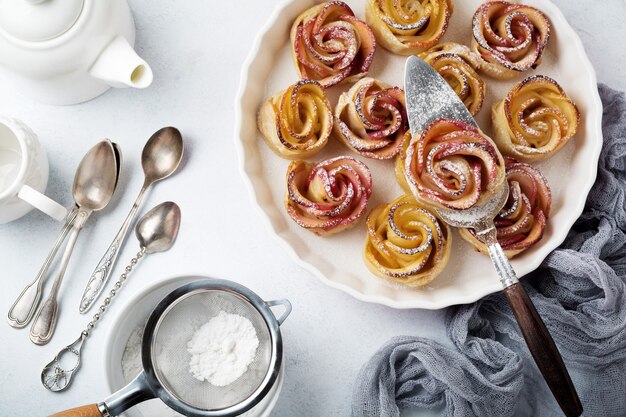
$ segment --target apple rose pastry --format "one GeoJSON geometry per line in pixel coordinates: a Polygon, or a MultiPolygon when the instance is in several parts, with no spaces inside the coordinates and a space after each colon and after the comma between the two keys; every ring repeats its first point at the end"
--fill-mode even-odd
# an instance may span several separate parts
{"type": "Polygon", "coordinates": [[[334,127],[336,135],[351,149],[363,156],[376,159],[389,159],[397,155],[402,144],[402,139],[408,130],[404,90],[371,78],[364,78],[356,83],[350,90],[342,94],[335,109],[335,120],[334,127]]]}
{"type": "Polygon", "coordinates": [[[503,159],[493,142],[478,129],[464,122],[442,119],[438,119],[428,126],[420,136],[414,136],[408,146],[405,159],[405,177],[414,196],[419,200],[436,208],[459,210],[465,210],[492,198],[495,192],[505,179],[505,167],[503,159]]]}
{"type": "Polygon", "coordinates": [[[418,55],[439,73],[443,77],[456,93],[463,102],[471,114],[475,116],[482,108],[485,96],[485,83],[476,71],[480,64],[480,59],[476,53],[472,51],[466,46],[451,42],[433,46],[433,47],[418,55]]]}
{"type": "Polygon", "coordinates": [[[432,281],[445,267],[449,258],[451,246],[451,233],[449,228],[437,215],[421,205],[411,195],[404,195],[388,204],[384,204],[372,210],[367,219],[367,235],[364,252],[364,259],[368,268],[378,277],[413,287],[422,286],[432,281]]]}
{"type": "Polygon", "coordinates": [[[307,158],[319,152],[327,143],[332,130],[333,122],[333,116],[330,104],[322,87],[315,80],[301,80],[288,88],[288,89],[273,96],[262,105],[258,114],[257,121],[258,128],[268,146],[279,156],[290,159],[301,158],[307,158]]]}
{"type": "Polygon", "coordinates": [[[579,112],[577,107],[559,85],[556,81],[546,76],[538,75],[533,75],[520,82],[512,88],[504,99],[493,106],[492,111],[492,119],[494,130],[494,139],[501,151],[505,154],[524,162],[532,162],[545,159],[551,156],[561,149],[576,132],[579,121],[579,112]]]}
{"type": "Polygon", "coordinates": [[[326,88],[344,82],[356,81],[366,74],[371,64],[376,47],[376,40],[372,31],[366,23],[355,17],[350,7],[342,1],[331,1],[313,7],[301,14],[294,22],[291,31],[292,56],[301,78],[318,80],[322,87],[326,88]]]}
{"type": "MultiPolygon", "coordinates": [[[[549,215],[551,203],[551,192],[546,179],[537,169],[525,163],[519,162],[508,156],[505,160],[506,166],[506,176],[509,187],[509,195],[506,203],[494,220],[497,232],[497,239],[509,258],[515,256],[533,245],[541,239],[549,215]]],[[[487,247],[475,237],[475,232],[471,229],[458,229],[461,236],[484,254],[488,254],[487,247]]]]}
{"type": "Polygon", "coordinates": [[[453,10],[453,0],[367,0],[366,7],[366,21],[372,28],[378,41],[387,49],[397,54],[406,55],[416,54],[436,44],[447,30],[449,20],[453,10]]]}
{"type": "Polygon", "coordinates": [[[521,72],[536,68],[540,64],[543,52],[550,36],[550,23],[547,17],[540,11],[535,8],[521,4],[513,4],[507,1],[487,1],[478,8],[473,18],[472,25],[473,34],[472,47],[483,60],[480,70],[493,77],[502,79],[513,78],[521,72]]]}
{"type": "Polygon", "coordinates": [[[364,214],[372,189],[372,180],[370,172],[367,166],[354,158],[340,156],[314,164],[300,160],[292,161],[288,167],[287,176],[287,192],[285,196],[285,207],[290,217],[299,225],[321,236],[336,233],[354,226],[359,218],[364,214]]]}

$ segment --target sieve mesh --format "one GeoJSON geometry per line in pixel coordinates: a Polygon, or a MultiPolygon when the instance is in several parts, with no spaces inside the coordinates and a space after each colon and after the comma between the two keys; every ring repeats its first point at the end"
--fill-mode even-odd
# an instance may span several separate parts
{"type": "Polygon", "coordinates": [[[236,405],[249,398],[261,384],[270,370],[272,347],[270,332],[263,317],[255,307],[239,295],[221,290],[203,289],[188,294],[178,299],[166,310],[157,324],[152,338],[151,357],[155,374],[164,389],[180,401],[196,409],[211,411],[222,409],[236,405]],[[197,330],[221,311],[246,317],[250,321],[255,329],[259,343],[255,358],[243,375],[231,384],[223,387],[215,386],[208,382],[195,379],[188,370],[191,357],[187,350],[187,344],[197,330]]]}

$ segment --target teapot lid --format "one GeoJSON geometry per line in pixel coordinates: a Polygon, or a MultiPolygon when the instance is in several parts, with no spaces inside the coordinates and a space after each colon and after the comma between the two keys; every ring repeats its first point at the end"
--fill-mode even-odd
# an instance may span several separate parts
{"type": "Polygon", "coordinates": [[[73,26],[82,12],[85,0],[0,0],[0,30],[20,40],[33,42],[46,41],[60,36],[73,26]]]}

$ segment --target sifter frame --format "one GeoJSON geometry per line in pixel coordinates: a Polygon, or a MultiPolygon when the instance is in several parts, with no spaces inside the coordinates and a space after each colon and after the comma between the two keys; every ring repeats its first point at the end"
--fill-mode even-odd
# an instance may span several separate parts
{"type": "Polygon", "coordinates": [[[142,342],[141,352],[143,371],[146,383],[155,396],[159,398],[168,406],[178,412],[191,417],[231,417],[239,415],[249,410],[259,403],[271,390],[279,375],[283,360],[282,336],[279,327],[291,311],[291,304],[286,300],[265,301],[253,291],[242,285],[231,281],[220,279],[204,279],[181,286],[163,298],[151,313],[145,327],[142,342]],[[267,373],[261,383],[249,397],[243,401],[230,407],[214,410],[201,410],[190,406],[174,396],[166,389],[158,378],[155,371],[151,353],[154,334],[160,323],[170,309],[186,298],[207,291],[220,291],[229,293],[251,304],[261,315],[267,327],[270,336],[271,354],[267,373]],[[286,309],[278,319],[272,311],[270,307],[282,304],[286,309]]]}

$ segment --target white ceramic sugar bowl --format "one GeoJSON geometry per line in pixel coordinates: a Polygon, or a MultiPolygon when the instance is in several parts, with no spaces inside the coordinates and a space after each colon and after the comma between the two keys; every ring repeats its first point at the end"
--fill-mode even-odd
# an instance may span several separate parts
{"type": "Polygon", "coordinates": [[[135,28],[132,16],[126,0],[0,0],[0,66],[18,85],[19,89],[41,101],[53,104],[72,104],[88,100],[99,95],[111,87],[125,87],[146,88],[152,81],[152,72],[148,64],[136,54],[133,48],[135,37],[135,28]]]}
{"type": "Polygon", "coordinates": [[[59,221],[66,216],[66,209],[43,194],[48,183],[49,169],[46,154],[35,133],[21,121],[0,116],[0,224],[10,222],[23,216],[35,207],[59,221]]]}

